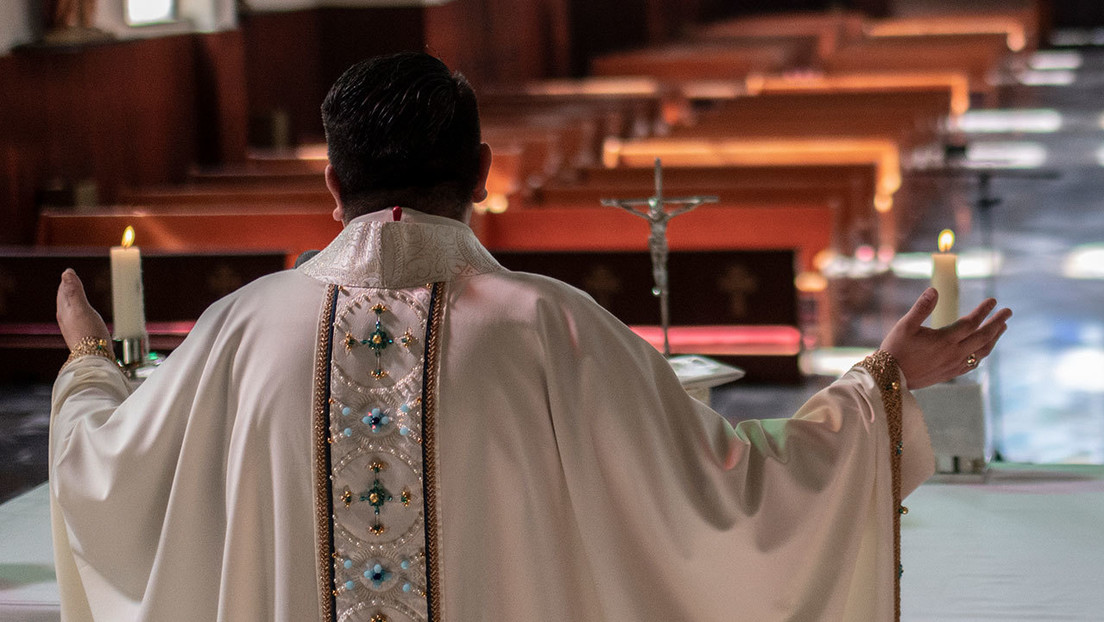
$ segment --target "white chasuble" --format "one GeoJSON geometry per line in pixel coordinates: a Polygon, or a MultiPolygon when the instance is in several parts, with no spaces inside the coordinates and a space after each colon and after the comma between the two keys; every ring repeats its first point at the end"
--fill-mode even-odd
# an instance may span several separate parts
{"type": "MultiPolygon", "coordinates": [[[[685,393],[663,357],[581,292],[548,278],[502,270],[464,224],[407,210],[400,223],[388,211],[357,218],[321,253],[298,269],[264,277],[211,306],[182,345],[136,390],[105,358],[84,357],[63,368],[55,385],[49,446],[56,564],[66,620],[219,620],[648,621],[868,621],[893,619],[895,581],[893,455],[881,391],[868,371],[858,366],[786,419],[743,422],[735,427],[685,393]]],[[[921,412],[901,379],[900,488],[906,496],[932,472],[933,460],[921,412]]]]}

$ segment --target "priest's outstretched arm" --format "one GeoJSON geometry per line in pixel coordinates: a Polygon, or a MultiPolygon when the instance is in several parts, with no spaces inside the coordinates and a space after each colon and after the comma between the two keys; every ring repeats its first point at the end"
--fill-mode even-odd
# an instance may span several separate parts
{"type": "Polygon", "coordinates": [[[663,358],[626,332],[602,328],[604,313],[565,313],[560,334],[550,335],[550,343],[573,344],[573,354],[549,357],[553,422],[574,514],[589,534],[587,555],[607,592],[623,595],[625,619],[724,619],[757,620],[886,620],[894,618],[900,562],[896,560],[894,536],[903,498],[934,472],[933,456],[923,417],[910,391],[970,371],[973,361],[990,353],[1011,313],[1003,309],[983,323],[995,305],[988,300],[951,327],[935,330],[921,326],[937,301],[935,290],[928,290],[887,336],[879,353],[812,398],[793,418],[745,421],[733,427],[709,408],[683,394],[663,358]]]}

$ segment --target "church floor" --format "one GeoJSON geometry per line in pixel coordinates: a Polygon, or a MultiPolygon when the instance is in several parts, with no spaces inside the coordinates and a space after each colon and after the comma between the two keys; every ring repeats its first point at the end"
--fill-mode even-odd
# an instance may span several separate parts
{"type": "MultiPolygon", "coordinates": [[[[1041,70],[1028,75],[1029,79],[1069,84],[1004,86],[1001,97],[1005,114],[994,116],[975,108],[966,136],[972,157],[1018,166],[1015,173],[994,173],[991,190],[1002,202],[992,209],[991,236],[976,210],[978,186],[975,176],[953,178],[932,174],[915,176],[897,198],[901,205],[921,203],[926,217],[890,267],[846,258],[836,262],[828,290],[839,316],[834,319],[838,345],[855,349],[809,350],[804,363],[812,372],[800,386],[756,386],[738,382],[714,391],[714,407],[731,420],[785,416],[795,411],[808,396],[831,381],[832,375],[877,346],[882,336],[926,286],[923,259],[933,249],[938,230],[951,227],[958,234],[963,312],[991,293],[1016,313],[996,352],[974,374],[987,388],[995,447],[1006,461],[1030,463],[1104,463],[1104,208],[1104,49],[1081,48],[1073,59],[1050,54],[1050,66],[1079,59],[1080,67],[1041,70]],[[990,277],[970,278],[970,274],[984,274],[991,256],[999,257],[990,277]],[[1040,169],[1057,173],[1056,179],[1039,178],[1040,169]]],[[[45,480],[49,386],[0,387],[0,501],[45,480]]]]}

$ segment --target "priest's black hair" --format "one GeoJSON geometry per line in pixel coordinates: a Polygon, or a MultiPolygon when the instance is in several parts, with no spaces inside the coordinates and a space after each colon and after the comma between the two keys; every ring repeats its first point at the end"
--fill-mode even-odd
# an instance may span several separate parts
{"type": "Polygon", "coordinates": [[[337,177],[347,219],[396,205],[456,218],[467,208],[479,176],[479,147],[481,139],[476,96],[468,81],[435,57],[421,52],[405,52],[363,60],[350,68],[334,84],[322,104],[322,118],[327,140],[330,162],[337,177]]]}

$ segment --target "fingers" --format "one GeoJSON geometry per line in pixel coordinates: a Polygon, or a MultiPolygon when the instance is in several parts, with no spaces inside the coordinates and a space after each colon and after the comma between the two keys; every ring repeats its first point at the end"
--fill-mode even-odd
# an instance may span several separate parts
{"type": "Polygon", "coordinates": [[[88,304],[87,298],[83,284],[79,277],[73,269],[70,268],[65,270],[62,275],[62,284],[66,289],[68,294],[72,296],[74,302],[88,304]]]}
{"type": "Polygon", "coordinates": [[[1011,318],[1012,314],[1011,310],[1007,309],[1002,309],[991,317],[984,325],[969,334],[959,342],[963,349],[974,352],[979,350],[991,342],[995,343],[1006,327],[1006,322],[1011,318]]]}
{"type": "Polygon", "coordinates": [[[80,279],[73,270],[67,269],[62,275],[57,297],[57,321],[63,337],[69,347],[73,348],[80,339],[91,336],[110,339],[110,334],[102,318],[89,303],[80,279]]]}
{"type": "Polygon", "coordinates": [[[952,324],[949,328],[957,340],[961,341],[978,329],[982,322],[996,306],[996,299],[990,298],[980,303],[976,308],[952,324]]]}
{"type": "Polygon", "coordinates": [[[903,321],[911,328],[915,329],[920,327],[923,323],[931,314],[935,308],[938,297],[937,291],[933,288],[929,286],[920,296],[909,311],[903,316],[903,321]]]}
{"type": "Polygon", "coordinates": [[[994,338],[979,348],[978,348],[973,351],[976,357],[980,360],[988,356],[993,350],[1000,337],[1001,337],[1008,327],[1004,325],[994,338]]]}
{"type": "Polygon", "coordinates": [[[959,343],[962,352],[967,352],[963,355],[962,364],[968,373],[977,367],[977,362],[986,357],[993,351],[997,342],[1007,329],[1007,320],[1013,315],[1009,309],[1002,309],[977,330],[959,343]],[[972,356],[974,364],[969,364],[972,356]]]}
{"type": "Polygon", "coordinates": [[[57,294],[57,314],[60,320],[61,315],[71,307],[71,299],[73,287],[73,280],[76,276],[74,271],[70,268],[65,270],[62,274],[57,294]]]}
{"type": "Polygon", "coordinates": [[[57,303],[57,310],[59,315],[65,312],[70,312],[74,307],[81,306],[90,306],[87,299],[82,283],[73,269],[69,268],[62,273],[61,280],[58,290],[57,303]]]}

